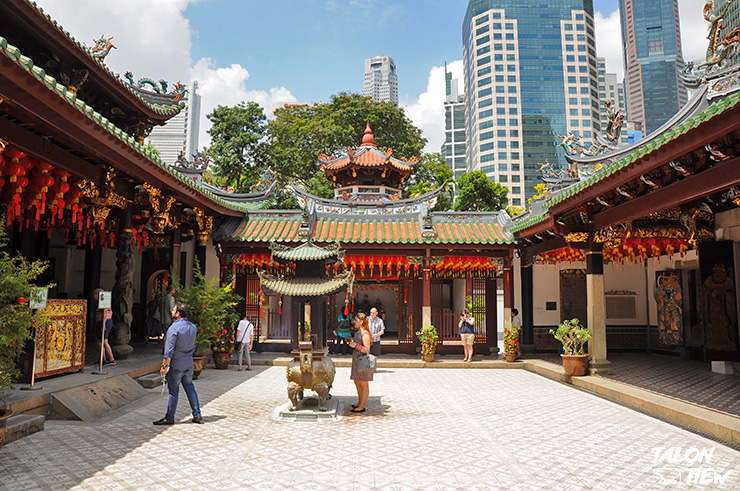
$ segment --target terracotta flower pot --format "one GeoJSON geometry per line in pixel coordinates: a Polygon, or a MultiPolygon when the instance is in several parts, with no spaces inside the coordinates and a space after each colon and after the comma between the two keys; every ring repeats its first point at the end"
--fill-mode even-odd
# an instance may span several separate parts
{"type": "Polygon", "coordinates": [[[7,430],[7,420],[14,414],[12,410],[5,408],[7,409],[0,409],[0,449],[2,448],[3,444],[7,430]]]}
{"type": "Polygon", "coordinates": [[[564,371],[566,376],[582,376],[586,375],[588,364],[588,354],[582,355],[567,355],[561,354],[564,371]]]}
{"type": "Polygon", "coordinates": [[[434,353],[430,353],[432,354],[424,354],[423,357],[424,361],[427,362],[433,362],[434,360],[434,353]]]}
{"type": "Polygon", "coordinates": [[[514,362],[516,358],[516,354],[514,353],[506,353],[505,356],[507,362],[514,362]]]}
{"type": "Polygon", "coordinates": [[[229,363],[231,358],[231,353],[220,353],[214,352],[213,354],[215,369],[226,369],[229,367],[229,363]]]}

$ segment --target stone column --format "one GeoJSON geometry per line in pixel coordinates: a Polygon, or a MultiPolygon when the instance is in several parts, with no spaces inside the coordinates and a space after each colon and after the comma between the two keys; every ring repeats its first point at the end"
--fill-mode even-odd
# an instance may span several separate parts
{"type": "Polygon", "coordinates": [[[180,230],[176,228],[172,230],[171,239],[171,270],[172,278],[169,283],[174,284],[175,280],[179,283],[181,280],[181,270],[182,266],[181,261],[181,249],[180,230]]]}
{"type": "Polygon", "coordinates": [[[508,328],[511,327],[511,312],[514,307],[514,283],[512,261],[511,255],[503,258],[503,269],[502,273],[503,285],[503,291],[504,297],[503,301],[504,319],[504,327],[508,328]]]}
{"type": "Polygon", "coordinates": [[[610,372],[609,367],[610,363],[607,359],[606,316],[603,270],[603,254],[601,250],[589,250],[586,254],[586,278],[587,300],[587,326],[594,336],[589,342],[590,366],[590,374],[595,375],[604,375],[610,372]]]}
{"type": "Polygon", "coordinates": [[[531,352],[535,351],[535,347],[533,331],[533,268],[531,264],[525,264],[523,260],[521,268],[521,296],[522,306],[521,310],[522,332],[522,338],[520,347],[522,351],[531,352]]]}
{"type": "Polygon", "coordinates": [[[430,268],[425,259],[425,264],[423,268],[422,291],[422,327],[432,325],[431,289],[430,284],[430,268]]]}
{"type": "Polygon", "coordinates": [[[136,247],[131,228],[131,212],[128,208],[120,212],[119,234],[117,238],[118,248],[116,259],[116,268],[115,282],[112,292],[113,329],[109,341],[116,359],[125,359],[133,352],[133,348],[128,344],[131,339],[131,329],[133,302],[133,283],[135,268],[136,247]]]}

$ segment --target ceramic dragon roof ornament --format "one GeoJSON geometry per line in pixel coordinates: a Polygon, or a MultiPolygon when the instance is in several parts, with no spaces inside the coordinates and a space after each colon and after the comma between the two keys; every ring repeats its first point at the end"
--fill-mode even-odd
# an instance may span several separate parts
{"type": "Polygon", "coordinates": [[[138,82],[134,82],[132,71],[127,71],[124,76],[130,86],[141,92],[166,97],[172,103],[178,103],[188,91],[184,84],[179,82],[174,83],[172,89],[169,88],[169,83],[165,80],[161,79],[156,82],[150,78],[140,78],[138,82]]]}

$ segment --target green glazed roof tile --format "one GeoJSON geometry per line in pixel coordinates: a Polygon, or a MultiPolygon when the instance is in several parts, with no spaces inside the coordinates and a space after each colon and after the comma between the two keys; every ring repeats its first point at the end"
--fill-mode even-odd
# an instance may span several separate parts
{"type": "MultiPolygon", "coordinates": [[[[57,83],[56,79],[48,75],[37,77],[32,71],[33,63],[29,58],[25,58],[29,61],[24,65],[19,63],[19,66],[25,70],[49,90],[74,107],[91,120],[120,140],[124,142],[141,154],[144,147],[132,137],[106,119],[102,117],[91,107],[61,84],[57,83]]],[[[229,209],[244,212],[254,207],[250,204],[230,202],[219,197],[210,192],[190,178],[177,171],[162,161],[157,155],[152,158],[148,158],[149,162],[170,174],[175,178],[198,192],[211,201],[229,209]]],[[[6,39],[0,36],[0,53],[14,61],[20,56],[20,51],[15,47],[7,43],[6,39]]]]}
{"type": "MultiPolygon", "coordinates": [[[[723,100],[711,105],[701,113],[669,130],[645,145],[637,149],[614,164],[593,175],[588,179],[571,187],[546,203],[547,208],[559,203],[620,170],[660,148],[671,141],[693,129],[698,127],[705,122],[740,103],[740,92],[736,92],[723,100]]],[[[535,217],[531,217],[515,225],[510,231],[517,232],[537,222],[529,223],[528,221],[535,217]]]]}

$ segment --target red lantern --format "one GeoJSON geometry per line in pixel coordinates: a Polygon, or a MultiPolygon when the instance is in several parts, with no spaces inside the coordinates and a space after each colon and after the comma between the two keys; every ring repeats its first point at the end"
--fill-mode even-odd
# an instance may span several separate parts
{"type": "Polygon", "coordinates": [[[10,182],[16,182],[19,178],[25,174],[25,170],[19,163],[17,159],[14,159],[8,167],[8,174],[10,177],[10,182]]]}
{"type": "Polygon", "coordinates": [[[49,188],[54,185],[54,181],[53,177],[45,173],[38,176],[37,180],[40,185],[42,193],[48,192],[49,188]]]}

